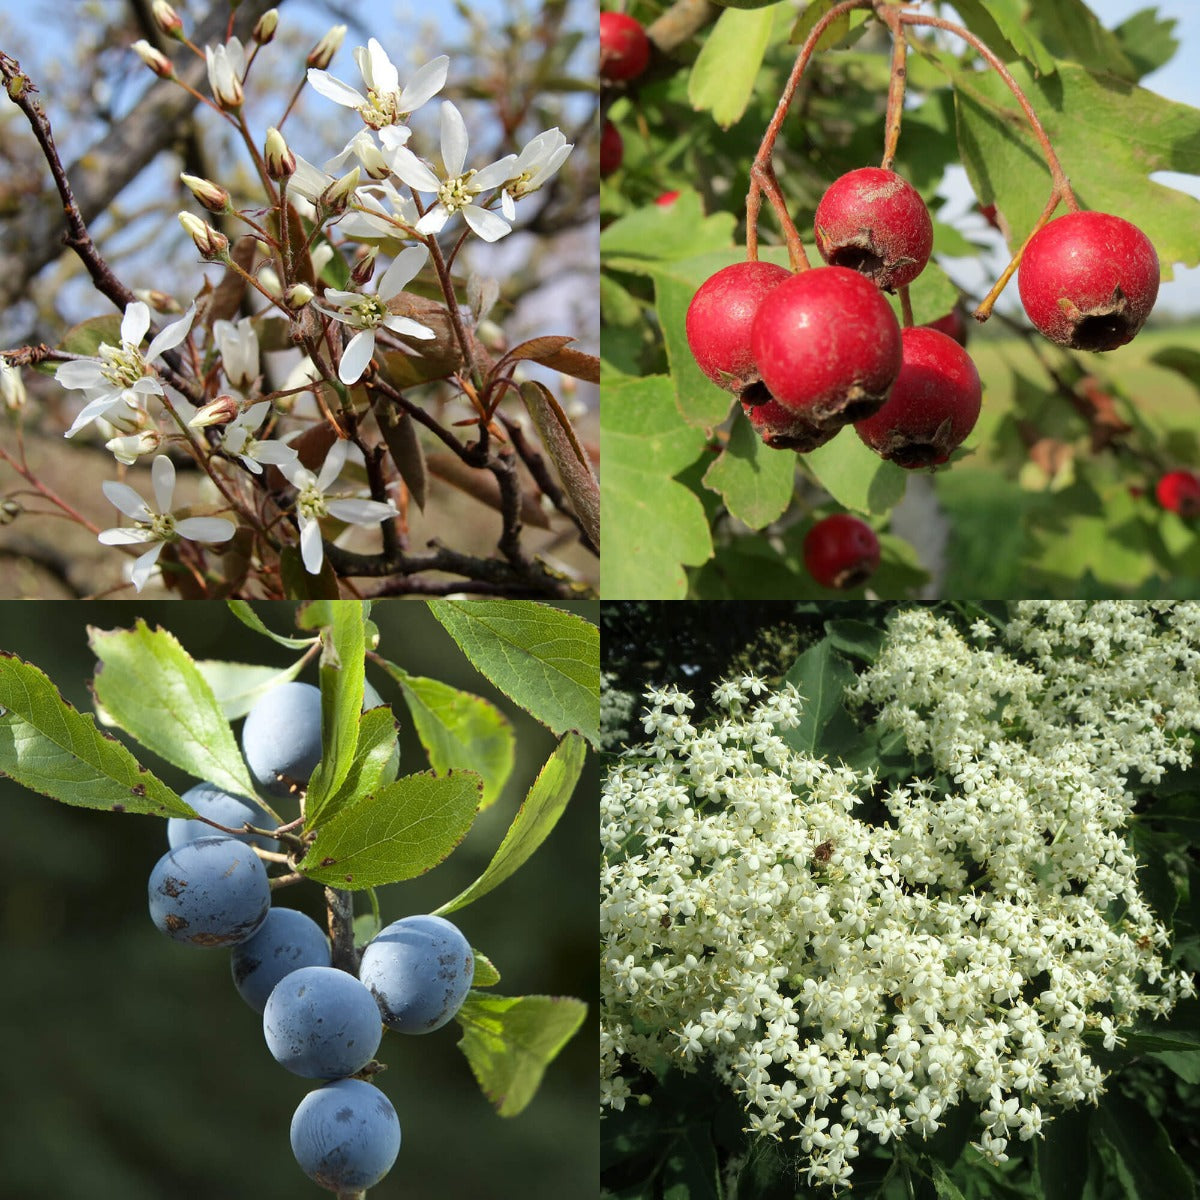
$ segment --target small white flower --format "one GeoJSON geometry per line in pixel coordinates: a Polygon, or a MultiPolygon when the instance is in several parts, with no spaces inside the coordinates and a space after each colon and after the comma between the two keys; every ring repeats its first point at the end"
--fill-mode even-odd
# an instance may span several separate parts
{"type": "Polygon", "coordinates": [[[343,217],[340,227],[346,237],[362,239],[403,237],[418,224],[419,216],[412,197],[403,195],[391,182],[381,182],[362,186],[355,195],[352,210],[343,217]]]}
{"type": "Polygon", "coordinates": [[[242,83],[246,69],[244,48],[238,37],[233,37],[224,45],[214,47],[206,45],[205,52],[209,81],[213,95],[223,109],[236,110],[241,107],[244,97],[242,83]]]}
{"type": "Polygon", "coordinates": [[[160,455],[154,459],[151,471],[156,508],[152,508],[128,485],[114,481],[103,481],[102,490],[111,503],[135,522],[134,527],[120,527],[102,531],[97,538],[104,545],[150,544],[150,548],[135,560],[130,576],[135,589],[140,592],[148,579],[165,544],[182,539],[204,542],[224,542],[236,533],[235,524],[222,518],[201,517],[175,518],[171,511],[176,476],[174,466],[169,458],[160,455]]]}
{"type": "Polygon", "coordinates": [[[448,56],[439,56],[420,68],[405,87],[400,88],[398,71],[378,41],[372,37],[366,47],[356,47],[354,56],[366,86],[366,95],[321,70],[309,69],[306,77],[315,91],[338,104],[356,110],[367,127],[374,129],[402,125],[410,115],[440,91],[445,84],[449,63],[448,56]]]}
{"type": "Polygon", "coordinates": [[[161,436],[156,430],[149,429],[136,433],[117,436],[107,441],[105,445],[118,461],[131,466],[139,457],[156,451],[161,443],[161,436]]]}
{"type": "Polygon", "coordinates": [[[561,166],[574,148],[556,126],[539,134],[528,142],[517,157],[512,167],[509,179],[505,181],[501,201],[503,215],[511,222],[515,217],[515,201],[540,189],[561,166]]]}
{"type": "Polygon", "coordinates": [[[346,523],[367,526],[373,525],[398,515],[392,505],[371,500],[350,498],[329,498],[324,494],[334,484],[344,465],[350,448],[349,441],[338,441],[332,446],[318,476],[302,465],[297,459],[279,466],[291,484],[297,488],[296,511],[300,527],[302,560],[308,573],[319,574],[323,563],[323,545],[319,520],[328,515],[346,523]]]}
{"type": "Polygon", "coordinates": [[[517,155],[509,155],[479,169],[465,170],[468,147],[468,138],[465,121],[456,107],[448,101],[441,105],[441,150],[445,177],[439,178],[430,167],[404,146],[388,147],[388,154],[394,173],[405,183],[419,192],[436,194],[437,201],[418,222],[416,229],[421,234],[438,233],[453,214],[461,212],[469,227],[485,241],[494,242],[511,231],[510,223],[474,202],[480,194],[501,187],[511,178],[517,159],[517,155]]]}
{"type": "Polygon", "coordinates": [[[239,458],[246,468],[256,475],[261,473],[263,464],[281,466],[297,459],[295,448],[275,439],[257,440],[254,434],[266,417],[271,406],[270,401],[264,400],[251,406],[235,418],[225,429],[222,447],[230,454],[239,458]]]}
{"type": "Polygon", "coordinates": [[[20,370],[12,366],[6,359],[0,358],[0,398],[8,410],[15,412],[24,407],[27,397],[20,370]]]}
{"type": "Polygon", "coordinates": [[[386,305],[424,266],[429,251],[422,246],[409,248],[401,252],[380,279],[376,296],[328,288],[324,294],[325,304],[316,302],[319,309],[336,320],[358,330],[344,350],[339,367],[339,379],[349,385],[359,381],[375,350],[375,330],[381,325],[400,335],[425,340],[435,338],[435,331],[410,319],[391,314],[386,305]]]}
{"type": "Polygon", "coordinates": [[[164,395],[163,388],[150,366],[163,352],[180,344],[187,335],[195,314],[194,305],[177,321],[165,327],[151,342],[144,354],[138,349],[150,325],[149,307],[143,302],[135,301],[128,305],[121,324],[121,345],[117,347],[102,342],[96,357],[80,358],[63,363],[56,371],[56,379],[64,388],[84,390],[87,402],[65,435],[71,437],[81,428],[125,400],[137,406],[137,401],[150,394],[164,395]],[[134,393],[131,401],[127,393],[134,393]]]}
{"type": "Polygon", "coordinates": [[[259,374],[259,348],[258,337],[251,318],[247,317],[235,322],[219,319],[213,322],[213,336],[221,356],[225,376],[230,385],[244,391],[252,384],[259,374]]]}

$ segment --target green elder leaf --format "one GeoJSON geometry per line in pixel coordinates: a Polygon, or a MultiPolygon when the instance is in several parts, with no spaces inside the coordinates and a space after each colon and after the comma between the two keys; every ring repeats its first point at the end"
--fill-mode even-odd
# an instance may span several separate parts
{"type": "Polygon", "coordinates": [[[100,662],[92,684],[97,699],[115,723],[152,752],[193,776],[237,795],[254,797],[255,789],[227,719],[205,677],[172,633],[162,629],[151,629],[140,619],[132,630],[105,631],[89,626],[89,643],[100,662]]]}
{"type": "Polygon", "coordinates": [[[472,990],[455,1018],[464,1029],[459,1044],[482,1090],[501,1116],[514,1116],[523,1111],[535,1094],[547,1067],[582,1024],[587,1014],[587,1004],[571,997],[533,996],[511,997],[481,995],[472,990]]]}
{"type": "Polygon", "coordinates": [[[731,514],[752,529],[761,529],[780,517],[790,505],[795,486],[796,460],[794,453],[771,449],[764,444],[747,419],[735,416],[728,443],[703,476],[705,486],[720,494],[731,514]]]}
{"type": "Polygon", "coordinates": [[[705,250],[719,250],[730,246],[737,220],[733,213],[724,211],[705,215],[701,195],[693,190],[683,190],[670,206],[650,204],[638,208],[608,224],[600,235],[600,252],[603,259],[618,257],[665,261],[692,257],[705,250]]]}
{"type": "Polygon", "coordinates": [[[582,771],[586,754],[586,744],[580,736],[572,733],[566,736],[544,765],[494,856],[480,877],[461,893],[435,911],[441,915],[456,911],[486,894],[512,875],[528,860],[553,829],[569,801],[582,771]]]}
{"type": "Polygon", "coordinates": [[[311,637],[305,638],[292,637],[276,633],[267,627],[264,621],[248,602],[239,600],[226,600],[227,605],[236,618],[250,628],[266,636],[277,643],[289,648],[308,648],[316,639],[311,637]]]}
{"type": "Polygon", "coordinates": [[[802,461],[816,479],[841,506],[858,512],[874,514],[887,512],[899,502],[906,488],[906,472],[894,464],[879,458],[851,431],[843,430],[829,442],[803,456],[802,461]]]}
{"type": "Polygon", "coordinates": [[[513,701],[556,734],[576,729],[595,745],[599,738],[599,628],[585,617],[534,601],[490,601],[430,600],[429,607],[475,668],[513,701]]]}
{"type": "Polygon", "coordinates": [[[481,809],[489,807],[499,796],[513,766],[515,741],[510,721],[491,702],[437,680],[410,675],[395,663],[383,661],[381,665],[400,685],[419,737],[433,768],[440,773],[456,768],[476,771],[484,781],[481,809]]]}
{"type": "Polygon", "coordinates": [[[482,779],[472,772],[456,771],[439,778],[430,772],[406,776],[332,813],[317,826],[317,835],[298,868],[306,877],[340,888],[359,890],[412,878],[440,864],[460,843],[475,817],[482,790],[482,779]]]}
{"type": "Polygon", "coordinates": [[[1092,1119],[1092,1129],[1116,1151],[1116,1168],[1126,1196],[1134,1200],[1189,1200],[1196,1195],[1193,1176],[1178,1155],[1165,1128],[1144,1107],[1115,1088],[1106,1094],[1092,1119]]]}
{"type": "Polygon", "coordinates": [[[846,688],[855,681],[856,674],[844,658],[835,652],[835,642],[827,636],[803,652],[786,674],[785,682],[794,684],[803,699],[799,723],[784,734],[784,740],[795,749],[809,755],[824,757],[824,734],[827,726],[841,714],[845,718],[842,701],[846,688]]]}
{"type": "Polygon", "coordinates": [[[289,667],[282,669],[262,665],[230,662],[221,660],[196,660],[195,665],[210,687],[224,716],[230,721],[243,717],[264,694],[278,685],[296,679],[306,660],[301,658],[289,667]]]}
{"type": "Polygon", "coordinates": [[[322,716],[322,759],[314,771],[308,789],[305,809],[309,829],[317,822],[326,803],[340,788],[353,762],[363,704],[366,639],[364,604],[357,601],[319,602],[307,607],[305,617],[320,620],[322,649],[319,669],[322,716]]]}
{"type": "Polygon", "coordinates": [[[696,111],[710,111],[719,127],[727,129],[741,118],[753,93],[779,5],[750,10],[729,8],[722,13],[708,35],[693,65],[688,82],[688,100],[696,111]]]}
{"type": "MultiPolygon", "coordinates": [[[[1196,265],[1200,260],[1200,200],[1147,178],[1154,171],[1200,174],[1200,109],[1176,103],[1115,77],[1094,75],[1074,64],[1063,62],[1055,76],[1038,80],[1020,62],[1011,68],[1043,123],[1083,208],[1118,214],[1141,228],[1155,245],[1166,278],[1171,278],[1171,264],[1196,265]]],[[[997,77],[953,67],[949,72],[955,84],[959,143],[963,163],[981,203],[995,202],[1012,230],[1014,249],[1027,235],[1045,205],[1050,189],[1048,169],[1012,94],[997,77]]]]}
{"type": "Polygon", "coordinates": [[[0,772],[25,787],[69,805],[168,816],[195,816],[194,809],[146,768],[140,765],[125,745],[97,728],[93,717],[81,713],[64,700],[51,680],[37,667],[0,650],[0,772]]]}
{"type": "Polygon", "coordinates": [[[643,379],[624,379],[606,387],[601,408],[601,503],[606,545],[601,561],[601,595],[634,599],[680,599],[687,593],[684,565],[702,565],[712,554],[712,542],[703,507],[696,495],[672,478],[698,458],[707,442],[703,431],[687,426],[680,418],[668,378],[656,376],[643,379]]]}

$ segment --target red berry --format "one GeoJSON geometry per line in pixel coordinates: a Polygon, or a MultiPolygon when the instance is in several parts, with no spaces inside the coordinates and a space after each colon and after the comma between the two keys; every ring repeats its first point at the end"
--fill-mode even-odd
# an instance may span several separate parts
{"type": "Polygon", "coordinates": [[[660,194],[655,200],[655,204],[662,207],[668,207],[672,206],[681,194],[680,190],[673,190],[660,194]]]}
{"type": "Polygon", "coordinates": [[[613,81],[626,81],[641,75],[647,67],[651,51],[651,45],[643,27],[637,20],[625,14],[613,12],[601,12],[600,17],[600,62],[599,73],[605,79],[613,81]]]}
{"type": "Polygon", "coordinates": [[[817,207],[815,221],[816,244],[826,263],[858,270],[879,287],[890,291],[915,279],[926,266],[932,249],[933,233],[930,215],[919,193],[905,180],[887,169],[868,167],[848,172],[828,188],[817,207]]]}
{"type": "Polygon", "coordinates": [[[802,414],[813,425],[830,430],[870,415],[882,405],[901,365],[901,330],[888,302],[868,280],[852,270],[835,266],[807,269],[778,284],[761,303],[751,331],[751,355],[771,396],[786,408],[802,414]]]}
{"type": "Polygon", "coordinates": [[[981,384],[977,370],[967,352],[947,335],[926,327],[903,329],[903,364],[885,404],[875,414],[856,423],[855,428],[864,443],[882,457],[908,469],[942,464],[973,429],[981,408],[981,384]]]}
{"type": "Polygon", "coordinates": [[[1156,496],[1160,505],[1165,509],[1176,512],[1182,517],[1189,518],[1200,516],[1200,477],[1188,470],[1176,470],[1163,475],[1158,481],[1156,487],[1156,496]]]}
{"type": "Polygon", "coordinates": [[[760,379],[751,350],[751,326],[762,300],[792,275],[787,269],[768,262],[737,262],[718,271],[702,284],[689,305],[685,325],[689,346],[701,370],[714,382],[732,392],[739,393],[760,379]]]}
{"type": "Polygon", "coordinates": [[[602,178],[610,175],[619,168],[623,159],[623,141],[620,133],[614,124],[606,118],[602,125],[600,145],[600,171],[602,178]]]}
{"type": "Polygon", "coordinates": [[[749,388],[742,395],[742,407],[751,424],[766,445],[771,448],[806,453],[826,443],[839,431],[838,427],[822,427],[811,423],[804,415],[785,408],[772,399],[764,387],[760,384],[749,388]]]}
{"type": "Polygon", "coordinates": [[[1097,351],[1111,350],[1130,342],[1146,321],[1157,297],[1160,275],[1158,257],[1149,239],[1135,226],[1119,217],[1099,212],[1071,212],[1050,222],[1033,237],[1025,249],[1018,275],[1018,286],[1024,310],[1035,327],[1050,340],[1074,349],[1097,351]]]}
{"type": "Polygon", "coordinates": [[[806,568],[815,581],[825,587],[845,590],[858,586],[873,574],[880,562],[880,546],[876,534],[864,521],[847,513],[836,513],[816,522],[806,534],[803,544],[803,557],[806,568]]]}

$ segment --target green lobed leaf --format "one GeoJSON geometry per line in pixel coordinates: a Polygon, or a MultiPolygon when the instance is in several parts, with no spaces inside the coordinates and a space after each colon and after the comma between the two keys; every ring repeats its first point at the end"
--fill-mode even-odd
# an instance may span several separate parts
{"type": "Polygon", "coordinates": [[[852,430],[843,430],[829,442],[803,456],[801,461],[837,503],[848,509],[867,514],[886,513],[899,502],[905,492],[907,476],[904,470],[874,454],[852,430]]]}
{"type": "Polygon", "coordinates": [[[722,13],[706,38],[694,63],[688,81],[688,100],[696,111],[710,111],[719,127],[727,129],[742,117],[751,98],[770,38],[778,6],[770,5],[763,8],[748,10],[729,8],[722,13]]]}
{"type": "Polygon", "coordinates": [[[1178,1156],[1165,1129],[1144,1107],[1119,1091],[1113,1090],[1106,1094],[1093,1119],[1092,1126],[1101,1139],[1109,1144],[1116,1153],[1116,1164],[1126,1195],[1133,1200],[1191,1200],[1195,1195],[1194,1177],[1178,1156]]]}
{"type": "Polygon", "coordinates": [[[1164,65],[1174,57],[1181,44],[1174,34],[1179,19],[1173,17],[1161,17],[1156,9],[1149,7],[1140,10],[1115,27],[1112,31],[1122,51],[1136,70],[1138,79],[1164,65]]]}
{"type": "Polygon", "coordinates": [[[1009,62],[1020,56],[1039,73],[1049,74],[1055,71],[1057,65],[1053,56],[1028,24],[1027,0],[986,0],[956,0],[955,7],[967,28],[974,33],[1000,57],[1009,62]]]}
{"type": "Polygon", "coordinates": [[[297,638],[278,634],[269,629],[256,611],[246,601],[236,600],[226,600],[227,605],[232,613],[246,626],[266,636],[277,643],[289,648],[307,648],[315,642],[315,638],[297,638]]]}
{"type": "Polygon", "coordinates": [[[789,507],[795,488],[796,456],[792,452],[771,449],[762,442],[748,420],[735,416],[728,443],[703,476],[704,485],[721,495],[731,514],[752,529],[761,529],[780,517],[789,507]]]}
{"type": "MultiPolygon", "coordinates": [[[[916,325],[926,324],[939,319],[949,313],[959,299],[959,290],[943,269],[936,262],[930,262],[909,287],[909,296],[913,311],[913,320],[916,325]]],[[[901,317],[899,296],[889,294],[888,298],[899,321],[901,317]]]]}
{"type": "Polygon", "coordinates": [[[492,859],[482,874],[467,888],[435,911],[437,915],[444,915],[462,908],[486,894],[515,873],[533,854],[553,829],[566,807],[581,774],[586,754],[586,745],[582,737],[570,732],[563,739],[542,768],[492,859]]]}
{"type": "Polygon", "coordinates": [[[312,774],[305,806],[307,827],[312,828],[318,821],[326,802],[335,795],[345,779],[354,759],[363,704],[366,637],[364,607],[360,601],[339,601],[310,604],[300,615],[302,620],[320,619],[322,651],[319,672],[321,696],[323,757],[312,774]]]}
{"type": "Polygon", "coordinates": [[[93,717],[81,713],[64,700],[53,683],[39,668],[0,650],[0,771],[18,784],[69,805],[168,816],[196,816],[193,809],[137,760],[125,745],[96,727],[93,717]]]}
{"type": "Polygon", "coordinates": [[[89,643],[100,662],[92,684],[96,696],[114,722],[148,749],[199,780],[207,781],[233,794],[254,798],[255,790],[228,721],[206,679],[173,634],[163,629],[152,630],[140,619],[132,630],[105,631],[89,626],[89,643]]]}
{"type": "MultiPolygon", "coordinates": [[[[810,0],[797,18],[789,34],[789,42],[797,46],[802,45],[821,18],[823,18],[840,0],[810,0]]],[[[814,53],[834,46],[850,32],[851,14],[847,12],[832,22],[821,36],[814,49],[814,53]]]]}
{"type": "Polygon", "coordinates": [[[514,1116],[523,1111],[535,1094],[547,1067],[582,1024],[588,1011],[585,1002],[571,997],[533,996],[511,997],[481,995],[472,991],[455,1018],[464,1029],[459,1044],[485,1096],[492,1102],[501,1116],[514,1116]]]}
{"type": "Polygon", "coordinates": [[[327,798],[321,809],[322,821],[327,823],[334,813],[355,803],[393,781],[395,770],[385,775],[388,765],[397,749],[397,733],[395,720],[390,708],[383,706],[371,709],[361,715],[354,754],[345,777],[335,792],[327,798]]]}
{"type": "Polygon", "coordinates": [[[1056,0],[1052,5],[1038,0],[1026,0],[1026,20],[1032,34],[1038,36],[1049,52],[1058,59],[1065,59],[1092,70],[1131,80],[1137,78],[1137,71],[1126,56],[1116,34],[1104,27],[1098,17],[1083,0],[1056,0]]]}
{"type": "Polygon", "coordinates": [[[606,545],[601,561],[601,594],[607,598],[642,599],[679,599],[687,593],[687,580],[682,566],[703,564],[712,554],[712,543],[703,507],[696,495],[672,478],[700,456],[706,441],[703,431],[685,426],[674,403],[670,380],[660,375],[644,379],[623,380],[606,387],[601,412],[601,506],[606,545]]]}
{"type": "Polygon", "coordinates": [[[416,877],[442,862],[461,842],[477,813],[483,781],[473,772],[455,771],[440,778],[429,772],[406,776],[332,813],[317,826],[317,836],[298,868],[306,877],[340,888],[359,890],[416,877]]]}
{"type": "Polygon", "coordinates": [[[231,721],[246,715],[257,700],[274,687],[297,678],[306,660],[302,657],[289,667],[282,669],[263,665],[238,663],[219,660],[196,660],[195,665],[210,687],[226,719],[231,721]]]}
{"type": "Polygon", "coordinates": [[[534,601],[482,601],[430,600],[429,608],[476,668],[513,701],[556,734],[576,729],[597,746],[599,737],[599,627],[579,615],[534,601]]]}
{"type": "Polygon", "coordinates": [[[491,702],[436,680],[410,675],[396,664],[385,660],[380,664],[400,685],[419,737],[433,767],[439,773],[455,768],[473,770],[481,776],[484,784],[481,810],[490,806],[499,796],[513,766],[515,741],[510,721],[491,702]]]}
{"type": "Polygon", "coordinates": [[[693,190],[681,190],[679,197],[669,206],[653,204],[642,206],[608,224],[600,234],[600,253],[604,259],[625,257],[650,261],[668,261],[691,258],[704,251],[720,251],[730,247],[737,219],[733,213],[723,211],[706,216],[701,195],[693,190]]]}

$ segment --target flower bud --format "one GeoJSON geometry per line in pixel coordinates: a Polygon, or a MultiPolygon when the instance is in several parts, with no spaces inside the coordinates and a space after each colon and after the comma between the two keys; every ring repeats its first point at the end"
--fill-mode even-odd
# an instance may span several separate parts
{"type": "Polygon", "coordinates": [[[351,278],[355,287],[363,287],[370,281],[374,274],[377,249],[373,247],[363,251],[357,258],[351,272],[351,278]]]}
{"type": "Polygon", "coordinates": [[[105,443],[106,447],[118,461],[126,465],[132,465],[140,456],[157,450],[161,442],[161,435],[155,430],[149,429],[130,435],[114,437],[105,443]]]}
{"type": "Polygon", "coordinates": [[[181,180],[204,207],[213,213],[222,214],[231,210],[231,194],[223,187],[209,180],[184,173],[179,176],[181,180]]]}
{"type": "Polygon", "coordinates": [[[358,186],[361,178],[361,169],[357,167],[330,185],[319,197],[319,207],[325,214],[335,216],[344,213],[348,205],[350,197],[358,186]]]}
{"type": "Polygon", "coordinates": [[[26,405],[27,397],[20,370],[14,367],[4,359],[0,359],[0,396],[3,400],[4,405],[10,412],[17,412],[26,405]]]}
{"type": "Polygon", "coordinates": [[[214,98],[223,110],[235,112],[241,108],[244,98],[242,79],[246,66],[244,51],[239,39],[232,38],[225,45],[205,47],[206,61],[210,85],[214,98]]]}
{"type": "Polygon", "coordinates": [[[183,313],[183,308],[176,298],[160,291],[152,289],[135,289],[134,293],[136,297],[155,311],[162,314],[177,315],[183,313]]]}
{"type": "Polygon", "coordinates": [[[254,28],[252,35],[254,42],[264,46],[273,40],[278,24],[278,10],[273,8],[266,11],[259,19],[254,28]]]}
{"type": "Polygon", "coordinates": [[[140,40],[133,43],[132,48],[146,65],[157,75],[161,78],[173,78],[175,69],[169,59],[145,40],[140,40]]]}
{"type": "Polygon", "coordinates": [[[289,288],[285,298],[289,307],[294,310],[298,310],[306,306],[313,300],[315,293],[313,289],[305,284],[297,284],[289,288]]]}
{"type": "Polygon", "coordinates": [[[283,136],[277,128],[271,127],[267,131],[265,154],[268,173],[271,178],[278,180],[292,176],[296,169],[296,158],[289,148],[283,136]]]}
{"type": "Polygon", "coordinates": [[[258,273],[259,283],[266,292],[273,296],[280,296],[282,292],[282,284],[276,271],[271,266],[263,266],[258,273]]]}
{"type": "Polygon", "coordinates": [[[161,31],[171,37],[177,37],[182,29],[183,22],[176,10],[165,0],[154,0],[152,7],[153,18],[161,31]]]}
{"type": "Polygon", "coordinates": [[[239,415],[240,407],[239,402],[231,395],[220,395],[200,408],[188,423],[190,428],[203,428],[211,426],[228,424],[239,415]]]}
{"type": "Polygon", "coordinates": [[[11,498],[5,498],[0,504],[0,525],[6,525],[10,524],[20,516],[24,510],[19,501],[11,498]]]}
{"type": "Polygon", "coordinates": [[[208,261],[228,259],[228,238],[191,213],[183,212],[178,217],[180,224],[192,239],[201,255],[208,261]]]}
{"type": "Polygon", "coordinates": [[[345,23],[333,27],[324,35],[310,53],[307,59],[307,67],[317,69],[326,69],[343,42],[347,29],[345,23]]]}

